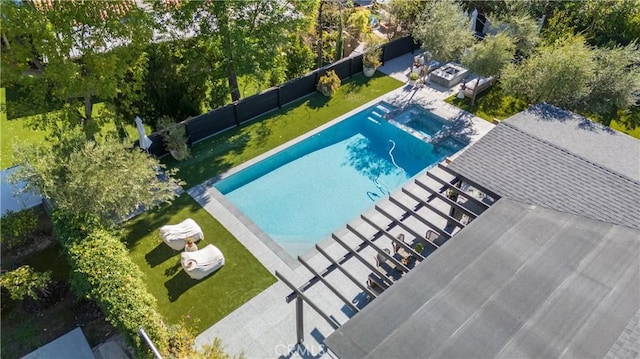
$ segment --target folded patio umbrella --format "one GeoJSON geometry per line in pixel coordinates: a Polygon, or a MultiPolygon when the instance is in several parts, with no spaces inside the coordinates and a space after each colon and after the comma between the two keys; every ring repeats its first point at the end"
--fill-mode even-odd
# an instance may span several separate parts
{"type": "Polygon", "coordinates": [[[146,131],[139,116],[136,116],[135,120],[137,129],[140,138],[139,145],[140,143],[140,148],[146,151],[151,146],[152,142],[146,134],[146,131]]]}

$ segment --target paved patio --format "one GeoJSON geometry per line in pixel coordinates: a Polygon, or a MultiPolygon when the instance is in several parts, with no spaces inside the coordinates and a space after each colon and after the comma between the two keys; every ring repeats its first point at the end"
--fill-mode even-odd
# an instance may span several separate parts
{"type": "MultiPolygon", "coordinates": [[[[279,281],[202,333],[196,339],[196,345],[201,346],[211,342],[216,337],[220,338],[227,352],[233,354],[244,353],[247,358],[309,358],[332,357],[325,349],[323,342],[333,331],[332,327],[312,309],[308,305],[304,305],[304,346],[296,346],[295,303],[286,303],[285,298],[291,291],[286,285],[279,281]]],[[[189,190],[189,194],[244,244],[270,272],[278,271],[297,286],[301,285],[312,277],[309,271],[296,261],[287,260],[275,253],[279,250],[258,237],[259,230],[247,224],[246,219],[231,206],[220,193],[206,182],[189,190]]],[[[446,89],[436,85],[417,88],[407,85],[369,102],[308,134],[264,154],[226,173],[223,178],[251,165],[331,125],[380,101],[386,101],[399,107],[411,103],[417,103],[443,117],[464,122],[466,126],[461,129],[472,144],[492,129],[493,125],[444,102],[445,98],[457,93],[457,87],[446,89]]],[[[305,293],[317,303],[321,304],[323,310],[340,323],[346,322],[355,313],[324,286],[316,285],[305,293]]],[[[340,292],[347,293],[358,308],[363,307],[367,302],[363,292],[337,270],[326,277],[335,285],[343,285],[340,292]]],[[[407,77],[413,58],[411,53],[388,62],[378,70],[405,82],[409,81],[407,77]]],[[[302,257],[315,268],[326,267],[326,259],[313,249],[302,257]]],[[[353,261],[345,263],[349,271],[364,281],[370,272],[353,261]]],[[[344,249],[329,239],[321,244],[329,254],[338,256],[344,249]]],[[[382,207],[389,206],[387,198],[378,204],[382,207]]],[[[365,250],[360,254],[373,257],[373,253],[365,250]]],[[[353,227],[360,227],[364,224],[354,220],[353,227]]],[[[423,176],[423,182],[433,181],[423,176]]]]}

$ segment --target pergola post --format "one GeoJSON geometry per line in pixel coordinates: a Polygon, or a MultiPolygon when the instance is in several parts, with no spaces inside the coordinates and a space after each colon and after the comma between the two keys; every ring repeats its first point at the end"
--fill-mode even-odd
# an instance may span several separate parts
{"type": "Polygon", "coordinates": [[[296,299],[296,326],[297,340],[297,344],[302,344],[304,340],[304,331],[303,326],[304,322],[303,315],[303,305],[304,303],[302,298],[298,296],[296,299]]]}

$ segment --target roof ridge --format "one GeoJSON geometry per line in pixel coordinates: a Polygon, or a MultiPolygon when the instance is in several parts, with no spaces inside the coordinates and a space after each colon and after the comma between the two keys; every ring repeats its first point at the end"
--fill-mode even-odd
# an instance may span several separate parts
{"type": "Polygon", "coordinates": [[[557,149],[566,154],[570,155],[604,171],[612,174],[619,177],[624,180],[629,181],[637,185],[640,185],[640,181],[635,180],[624,175],[618,172],[603,166],[590,160],[567,149],[552,143],[539,137],[532,134],[524,131],[509,123],[503,121],[498,125],[505,125],[511,129],[515,130],[524,135],[538,141],[553,148],[557,149]]]}

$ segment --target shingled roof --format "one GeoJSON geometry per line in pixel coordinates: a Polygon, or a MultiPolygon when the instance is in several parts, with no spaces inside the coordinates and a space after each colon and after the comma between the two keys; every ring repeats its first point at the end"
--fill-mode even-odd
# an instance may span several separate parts
{"type": "Polygon", "coordinates": [[[496,127],[449,165],[453,170],[483,185],[504,197],[594,219],[640,229],[640,158],[640,141],[618,132],[602,127],[582,117],[549,105],[538,105],[507,120],[496,127]]]}

